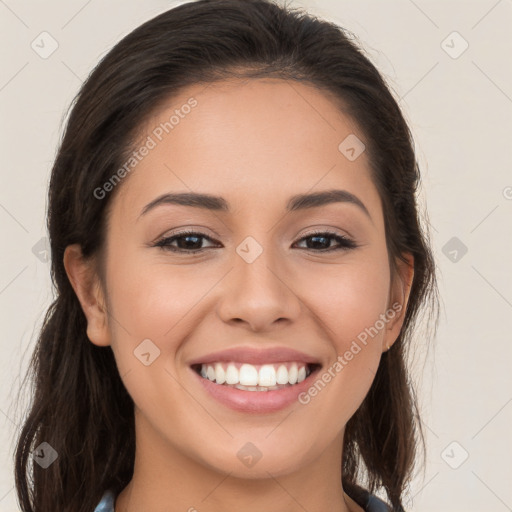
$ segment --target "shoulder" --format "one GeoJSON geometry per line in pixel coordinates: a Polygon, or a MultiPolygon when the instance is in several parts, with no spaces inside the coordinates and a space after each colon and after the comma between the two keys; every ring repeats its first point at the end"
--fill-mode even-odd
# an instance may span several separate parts
{"type": "Polygon", "coordinates": [[[93,512],[114,512],[115,495],[112,490],[108,490],[104,492],[104,493],[99,503],[96,507],[93,512]]]}

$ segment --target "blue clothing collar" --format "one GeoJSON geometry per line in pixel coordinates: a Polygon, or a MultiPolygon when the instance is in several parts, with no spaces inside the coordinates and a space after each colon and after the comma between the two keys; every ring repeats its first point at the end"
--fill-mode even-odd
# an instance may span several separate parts
{"type": "MultiPolygon", "coordinates": [[[[364,508],[365,512],[392,512],[392,510],[386,503],[376,496],[367,492],[365,495],[365,503],[357,503],[364,508]]],[[[107,490],[103,495],[102,499],[93,512],[114,512],[114,505],[116,496],[112,490],[107,490]]]]}
{"type": "Polygon", "coordinates": [[[99,504],[95,508],[94,512],[114,512],[115,495],[112,490],[107,490],[103,495],[99,504]]]}

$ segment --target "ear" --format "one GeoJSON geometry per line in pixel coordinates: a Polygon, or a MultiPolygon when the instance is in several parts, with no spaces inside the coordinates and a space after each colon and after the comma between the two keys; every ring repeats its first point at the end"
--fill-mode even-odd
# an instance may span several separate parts
{"type": "Polygon", "coordinates": [[[391,284],[388,307],[386,314],[390,319],[387,324],[385,334],[383,338],[382,351],[387,351],[393,344],[399,336],[404,320],[414,275],[414,257],[408,252],[403,255],[407,262],[405,262],[400,259],[397,260],[398,271],[395,273],[393,282],[391,284]]]}
{"type": "Polygon", "coordinates": [[[72,286],[80,303],[87,320],[87,336],[92,343],[99,346],[107,346],[111,344],[110,331],[108,327],[108,315],[105,303],[105,299],[100,280],[95,267],[93,259],[85,259],[82,254],[81,248],[79,244],[74,244],[66,247],[63,260],[65,269],[72,286]]]}

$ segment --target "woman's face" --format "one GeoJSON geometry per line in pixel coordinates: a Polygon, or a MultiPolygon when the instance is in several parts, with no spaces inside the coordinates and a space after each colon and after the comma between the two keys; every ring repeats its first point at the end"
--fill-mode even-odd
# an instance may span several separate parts
{"type": "Polygon", "coordinates": [[[402,322],[408,281],[391,283],[381,201],[370,176],[369,163],[359,128],[336,108],[327,95],[308,85],[287,81],[258,79],[188,87],[150,119],[137,147],[139,163],[118,183],[108,222],[104,291],[109,316],[87,310],[91,342],[112,347],[122,379],[135,404],[138,446],[147,446],[155,460],[190,463],[249,479],[282,475],[322,460],[339,466],[345,424],[361,404],[375,376],[383,350],[397,338],[402,322]],[[187,203],[181,193],[213,196],[187,203]],[[173,238],[185,230],[195,234],[173,238]],[[236,381],[252,389],[237,389],[236,381]]]}

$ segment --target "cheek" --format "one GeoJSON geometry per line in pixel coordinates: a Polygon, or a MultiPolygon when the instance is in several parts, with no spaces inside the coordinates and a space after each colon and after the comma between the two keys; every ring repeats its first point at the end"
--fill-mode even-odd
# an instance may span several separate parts
{"type": "MultiPolygon", "coordinates": [[[[343,265],[337,265],[334,269],[327,266],[315,274],[314,278],[304,283],[304,289],[310,290],[306,295],[309,300],[309,306],[323,325],[323,338],[327,337],[332,350],[332,354],[329,365],[322,369],[319,379],[323,381],[316,386],[318,390],[323,389],[324,382],[331,392],[324,394],[324,400],[329,403],[328,408],[349,413],[345,420],[357,409],[370,387],[378,367],[382,352],[382,340],[389,322],[395,315],[387,315],[390,279],[386,248],[382,246],[381,250],[368,251],[367,255],[355,255],[343,265]]],[[[312,390],[313,396],[318,391],[312,390]]]]}
{"type": "Polygon", "coordinates": [[[111,308],[110,327],[112,334],[112,346],[119,371],[125,386],[138,408],[149,414],[159,411],[164,407],[166,411],[179,411],[181,394],[173,365],[168,373],[169,359],[174,359],[184,336],[189,328],[189,312],[209,287],[208,283],[192,282],[194,274],[190,270],[182,271],[183,267],[149,263],[124,255],[117,260],[113,257],[108,276],[109,303],[111,308]],[[162,395],[162,389],[167,392],[162,395]]]}
{"type": "Polygon", "coordinates": [[[208,279],[204,283],[203,276],[193,271],[194,265],[167,264],[164,257],[155,253],[156,249],[146,249],[134,248],[129,252],[109,255],[108,282],[109,301],[116,320],[120,323],[134,336],[162,338],[167,331],[188,311],[204,292],[208,279]]]}
{"type": "MultiPolygon", "coordinates": [[[[116,259],[112,257],[107,282],[109,301],[112,315],[109,322],[112,336],[112,348],[115,353],[120,373],[124,374],[134,367],[139,367],[139,362],[133,356],[142,350],[141,343],[148,338],[156,347],[155,352],[159,354],[151,368],[164,370],[166,364],[179,358],[188,336],[197,326],[206,314],[205,308],[213,307],[211,297],[215,292],[215,285],[224,272],[222,268],[206,264],[188,265],[170,264],[161,259],[157,262],[125,254],[116,259]]],[[[146,343],[150,349],[153,345],[146,343]]],[[[169,374],[163,376],[168,380],[169,374]]]]}
{"type": "MultiPolygon", "coordinates": [[[[367,332],[379,319],[381,314],[385,313],[388,302],[390,282],[390,273],[387,261],[387,252],[383,249],[353,256],[344,263],[319,267],[306,279],[302,277],[303,296],[307,297],[310,306],[325,325],[326,333],[332,340],[335,347],[339,352],[347,350],[350,346],[351,341],[357,339],[358,335],[367,332]]],[[[385,334],[380,323],[379,337],[385,334]]]]}
{"type": "MultiPolygon", "coordinates": [[[[200,297],[200,292],[191,280],[189,271],[181,271],[183,267],[150,263],[126,253],[117,258],[112,253],[107,275],[107,284],[110,314],[109,322],[112,338],[112,348],[116,354],[120,372],[126,372],[137,362],[134,358],[143,340],[150,340],[156,346],[155,352],[163,356],[176,350],[178,341],[174,335],[182,326],[183,319],[187,320],[187,314],[200,297]]],[[[155,360],[155,366],[159,366],[164,357],[155,360]]]]}
{"type": "Polygon", "coordinates": [[[389,270],[387,266],[375,264],[382,259],[375,259],[360,265],[346,266],[328,274],[321,273],[315,280],[315,292],[309,294],[310,307],[315,307],[314,313],[317,318],[322,320],[323,328],[323,338],[328,340],[332,354],[329,363],[323,367],[315,380],[299,401],[309,412],[310,417],[314,417],[324,426],[324,433],[327,437],[337,435],[341,426],[346,424],[362,403],[371,386],[378,368],[382,352],[382,339],[387,325],[382,319],[381,314],[385,316],[389,289],[389,270]]]}

